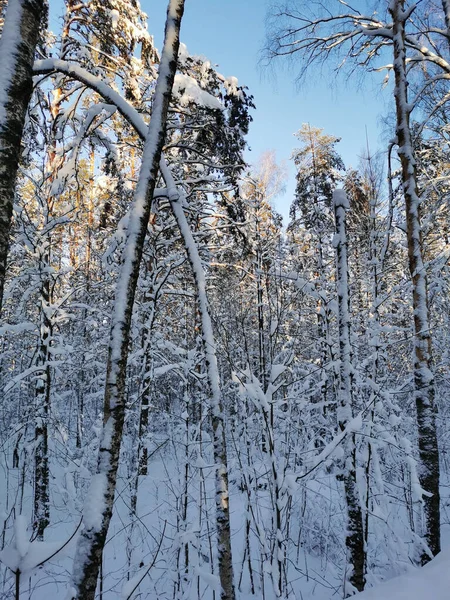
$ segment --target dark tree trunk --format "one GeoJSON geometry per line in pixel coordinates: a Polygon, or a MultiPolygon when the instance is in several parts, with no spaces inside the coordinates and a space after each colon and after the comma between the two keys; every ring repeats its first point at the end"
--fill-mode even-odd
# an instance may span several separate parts
{"type": "MultiPolygon", "coordinates": [[[[347,428],[354,416],[353,406],[352,363],[350,333],[349,289],[345,211],[349,204],[344,191],[338,189],[333,196],[335,213],[336,231],[336,251],[339,340],[340,359],[338,401],[338,424],[341,432],[347,428]]],[[[364,541],[364,529],[363,514],[358,492],[356,476],[356,452],[355,435],[354,431],[348,431],[344,440],[344,456],[340,478],[343,479],[347,509],[347,528],[346,539],[348,570],[347,580],[352,587],[359,591],[363,591],[365,584],[365,559],[366,551],[364,541]]],[[[351,596],[355,590],[344,588],[345,597],[351,596]]]]}
{"type": "MultiPolygon", "coordinates": [[[[39,346],[37,356],[37,365],[41,367],[42,371],[38,376],[35,393],[36,398],[35,421],[35,462],[34,485],[34,516],[33,529],[38,540],[43,540],[45,530],[50,522],[49,466],[48,447],[48,425],[50,406],[51,374],[48,362],[49,358],[49,346],[52,334],[52,325],[47,316],[46,310],[50,303],[50,284],[47,278],[42,282],[41,293],[41,321],[39,346]]],[[[48,253],[41,262],[42,267],[48,266],[48,253]]]]}
{"type": "Polygon", "coordinates": [[[2,307],[9,239],[17,173],[21,152],[21,144],[26,112],[31,97],[34,55],[38,41],[41,24],[44,12],[44,0],[9,0],[2,36],[0,40],[0,312],[2,307]]]}

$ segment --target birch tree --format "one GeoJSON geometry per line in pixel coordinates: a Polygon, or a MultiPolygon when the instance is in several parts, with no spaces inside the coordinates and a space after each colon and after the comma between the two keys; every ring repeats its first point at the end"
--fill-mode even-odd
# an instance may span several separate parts
{"type": "MultiPolygon", "coordinates": [[[[430,41],[430,46],[419,43],[419,36],[408,34],[405,29],[418,5],[407,6],[405,0],[386,3],[380,13],[367,14],[352,10],[349,5],[337,2],[335,12],[327,12],[319,16],[312,14],[303,2],[291,3],[274,13],[274,29],[267,50],[267,58],[298,55],[304,68],[303,75],[313,65],[327,61],[334,54],[349,61],[353,70],[356,65],[366,69],[369,64],[382,68],[385,47],[390,47],[394,63],[387,68],[394,71],[395,80],[394,95],[396,106],[396,145],[402,168],[402,185],[405,202],[408,260],[412,289],[412,305],[414,313],[414,345],[413,372],[420,465],[419,478],[423,491],[422,500],[424,512],[423,536],[426,546],[419,561],[424,563],[440,551],[439,453],[436,432],[434,393],[434,378],[431,361],[431,338],[427,292],[427,279],[422,253],[420,219],[420,192],[418,188],[410,123],[410,114],[424,90],[449,75],[448,64],[430,41]],[[410,74],[406,66],[407,50],[411,51],[409,70],[416,65],[427,65],[434,70],[441,69],[441,74],[426,80],[416,97],[409,103],[407,91],[410,74]]],[[[422,33],[426,36],[436,31],[430,28],[422,33]]],[[[436,29],[438,36],[445,36],[444,30],[436,29]]],[[[417,34],[421,33],[420,28],[415,25],[417,34]]]]}
{"type": "Polygon", "coordinates": [[[435,420],[434,387],[434,374],[432,368],[432,344],[429,315],[427,288],[427,276],[422,253],[422,241],[420,217],[420,199],[410,123],[410,108],[408,104],[408,87],[406,63],[405,27],[409,14],[405,7],[405,0],[393,0],[389,8],[393,23],[393,46],[395,85],[394,92],[397,121],[396,129],[398,150],[402,171],[402,181],[406,212],[406,229],[408,244],[408,259],[413,288],[414,334],[414,393],[417,413],[419,453],[421,461],[419,474],[421,485],[425,492],[423,498],[424,520],[424,537],[428,547],[422,553],[421,560],[422,564],[427,563],[431,555],[436,555],[440,550],[440,501],[439,482],[440,478],[439,457],[435,420]]]}
{"type": "Polygon", "coordinates": [[[44,0],[9,0],[0,42],[0,311],[2,306],[9,238],[14,199],[17,172],[21,153],[21,143],[26,113],[32,91],[32,69],[44,11],[44,0]]]}
{"type": "Polygon", "coordinates": [[[94,598],[103,550],[112,514],[124,421],[126,368],[132,312],[143,248],[165,135],[168,108],[176,70],[180,27],[184,9],[184,0],[170,0],[168,7],[165,35],[153,105],[152,116],[145,144],[141,168],[128,223],[127,236],[117,285],[108,354],[107,373],[104,402],[104,419],[96,473],[93,478],[85,503],[83,515],[84,528],[79,539],[74,561],[72,598],[79,600],[90,600],[94,598]]]}
{"type": "MultiPolygon", "coordinates": [[[[249,119],[246,108],[251,105],[251,97],[247,97],[244,91],[237,87],[236,79],[229,82],[218,74],[216,79],[225,86],[224,105],[230,109],[227,115],[228,129],[221,129],[225,124],[221,103],[209,93],[199,87],[194,87],[193,104],[204,102],[209,111],[213,110],[213,118],[210,123],[205,123],[194,136],[198,149],[193,146],[192,151],[200,157],[189,162],[199,164],[199,177],[193,180],[203,192],[208,190],[207,186],[214,178],[203,176],[205,164],[214,171],[219,168],[225,170],[233,182],[234,170],[242,168],[242,164],[234,165],[234,161],[240,159],[243,146],[242,135],[247,130],[249,119]],[[213,159],[209,165],[205,160],[204,151],[205,144],[211,145],[213,159]],[[220,158],[224,158],[225,166],[221,165],[220,158]]],[[[234,590],[231,553],[231,541],[228,506],[227,464],[223,413],[221,406],[218,371],[214,371],[213,361],[210,357],[213,341],[211,328],[206,325],[205,350],[212,400],[212,407],[214,438],[214,452],[217,464],[217,526],[221,549],[219,559],[219,568],[223,598],[234,598],[234,590]]],[[[49,60],[37,64],[37,71],[44,72],[58,70],[74,77],[99,92],[105,98],[115,103],[120,112],[134,125],[140,136],[144,137],[142,121],[136,111],[105,83],[72,63],[49,60]]],[[[169,199],[173,202],[179,194],[170,173],[161,160],[162,174],[167,183],[169,199]]],[[[177,93],[183,102],[186,79],[181,78],[177,85],[177,93]]],[[[197,286],[203,315],[207,313],[203,300],[204,286],[201,282],[197,286]]],[[[187,229],[177,217],[178,225],[185,243],[190,248],[187,236],[187,229]]],[[[197,282],[199,263],[191,260],[197,282]]],[[[191,104],[192,100],[188,94],[183,104],[191,104]]],[[[210,67],[201,71],[211,77],[210,67]]],[[[212,79],[213,90],[217,89],[218,84],[212,79]]],[[[188,133],[192,126],[188,119],[187,126],[188,133]]],[[[202,317],[203,326],[209,317],[202,317]]],[[[198,110],[195,119],[204,111],[198,110]]],[[[193,83],[187,79],[191,89],[193,83]]],[[[185,146],[182,151],[190,149],[185,146]]],[[[175,152],[175,157],[180,156],[175,152]]]]}
{"type": "Polygon", "coordinates": [[[218,553],[219,573],[221,588],[221,600],[235,600],[235,593],[232,558],[228,479],[228,465],[225,423],[215,343],[206,290],[206,281],[204,271],[195,241],[185,216],[182,204],[183,196],[177,193],[174,181],[168,169],[163,165],[162,173],[167,185],[173,213],[183,239],[187,255],[192,269],[198,296],[198,301],[207,374],[209,387],[213,434],[213,442],[215,466],[215,482],[216,518],[218,542],[218,553]]]}
{"type": "Polygon", "coordinates": [[[365,575],[364,571],[366,550],[364,544],[363,518],[356,477],[356,452],[355,433],[352,423],[355,417],[354,410],[352,374],[352,354],[350,336],[350,311],[347,242],[345,212],[349,207],[347,196],[344,190],[335,190],[333,196],[336,230],[334,242],[336,249],[336,277],[338,304],[339,344],[339,381],[337,419],[340,432],[346,431],[344,446],[345,453],[340,475],[344,484],[348,523],[346,537],[346,545],[348,553],[346,572],[346,580],[351,586],[344,585],[344,596],[347,597],[353,594],[353,588],[359,591],[363,591],[365,584],[365,575]]]}

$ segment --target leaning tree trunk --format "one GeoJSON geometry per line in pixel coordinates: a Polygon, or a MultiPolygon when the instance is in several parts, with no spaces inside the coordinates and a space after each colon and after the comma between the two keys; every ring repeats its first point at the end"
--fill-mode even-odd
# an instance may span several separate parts
{"type": "Polygon", "coordinates": [[[430,330],[426,271],[423,261],[420,216],[420,201],[410,125],[410,109],[408,105],[405,36],[405,25],[404,0],[393,0],[390,9],[393,21],[393,41],[395,84],[394,92],[396,105],[398,154],[401,162],[402,172],[402,183],[405,202],[409,268],[412,280],[414,325],[414,395],[416,404],[419,452],[420,461],[418,472],[420,485],[426,492],[423,496],[424,529],[423,536],[429,551],[422,551],[421,563],[425,564],[435,555],[440,551],[440,523],[439,454],[436,429],[434,393],[434,374],[431,368],[431,358],[432,342],[430,330]]]}
{"type": "MultiPolygon", "coordinates": [[[[348,206],[348,200],[344,190],[336,190],[333,195],[336,227],[336,236],[335,240],[337,281],[338,309],[339,343],[340,356],[338,402],[338,422],[339,428],[342,432],[348,427],[353,417],[352,371],[350,329],[348,268],[345,210],[348,206]]],[[[354,431],[347,431],[344,443],[344,456],[341,475],[344,485],[347,509],[347,523],[346,544],[348,555],[347,560],[348,564],[346,580],[351,586],[359,591],[363,591],[365,584],[365,553],[363,516],[356,478],[356,448],[354,431]]],[[[345,597],[352,595],[354,590],[345,585],[344,593],[345,597]]]]}
{"type": "Polygon", "coordinates": [[[145,144],[141,168],[129,219],[126,243],[123,254],[121,269],[118,278],[109,344],[104,404],[104,421],[100,444],[97,467],[85,503],[83,514],[84,527],[78,542],[74,561],[72,598],[78,600],[94,600],[95,592],[103,551],[112,514],[124,421],[126,372],[132,312],[143,249],[165,135],[168,109],[176,70],[180,28],[184,7],[184,0],[169,0],[164,43],[159,69],[159,73],[153,103],[152,115],[145,144]]]}
{"type": "Polygon", "coordinates": [[[167,186],[172,209],[185,246],[186,253],[192,268],[197,292],[207,375],[210,392],[213,434],[213,448],[215,465],[216,501],[216,520],[218,543],[218,553],[219,575],[221,586],[221,600],[235,600],[235,592],[232,559],[231,534],[229,504],[227,451],[225,433],[225,424],[223,414],[222,398],[215,343],[206,290],[206,279],[197,246],[188,223],[181,203],[182,195],[177,194],[175,183],[167,166],[162,162],[161,171],[167,186]]]}
{"type": "Polygon", "coordinates": [[[44,11],[44,0],[9,0],[0,42],[0,312],[2,306],[9,238],[14,198],[16,177],[21,151],[21,144],[26,112],[31,97],[34,54],[39,36],[39,32],[44,11]]]}

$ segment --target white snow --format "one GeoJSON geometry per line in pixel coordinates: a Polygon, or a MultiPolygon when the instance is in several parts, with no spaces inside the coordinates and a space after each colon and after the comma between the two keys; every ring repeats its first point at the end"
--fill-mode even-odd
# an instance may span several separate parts
{"type": "Polygon", "coordinates": [[[228,94],[231,96],[234,95],[238,97],[242,96],[242,92],[239,87],[238,80],[236,77],[232,76],[225,78],[224,84],[228,94]]]}
{"type": "Polygon", "coordinates": [[[121,592],[121,596],[120,596],[122,600],[127,600],[141,581],[145,573],[148,569],[145,567],[137,572],[137,574],[124,583],[121,592]]]}
{"type": "Polygon", "coordinates": [[[450,585],[450,550],[446,550],[441,553],[423,568],[416,569],[405,575],[393,579],[385,583],[380,584],[375,587],[355,596],[356,600],[448,600],[450,585]]]}
{"type": "Polygon", "coordinates": [[[345,190],[341,189],[335,189],[333,193],[333,198],[334,206],[339,207],[337,206],[342,206],[343,208],[348,209],[350,208],[349,201],[346,193],[345,190]]]}
{"type": "Polygon", "coordinates": [[[20,24],[22,16],[23,4],[22,0],[8,0],[3,30],[0,39],[0,56],[2,68],[0,70],[0,125],[5,120],[6,116],[5,106],[8,99],[8,93],[15,70],[16,57],[18,52],[18,46],[21,40],[20,29],[20,24]]]}
{"type": "Polygon", "coordinates": [[[286,371],[287,367],[283,364],[273,364],[271,370],[271,376],[270,378],[271,382],[275,382],[278,378],[282,374],[286,371]]]}
{"type": "Polygon", "coordinates": [[[189,53],[186,44],[180,42],[178,54],[178,64],[180,65],[184,65],[189,57],[189,53]]]}
{"type": "Polygon", "coordinates": [[[89,490],[85,499],[83,514],[83,520],[84,524],[87,529],[92,529],[96,531],[100,530],[102,525],[103,515],[105,507],[105,494],[107,487],[107,478],[105,473],[96,473],[91,480],[89,490]]]}
{"type": "Polygon", "coordinates": [[[120,16],[120,14],[118,10],[114,9],[110,11],[110,15],[112,27],[114,29],[116,29],[119,22],[120,16]]]}
{"type": "Polygon", "coordinates": [[[15,521],[15,543],[18,554],[22,558],[26,555],[29,549],[30,543],[28,538],[27,529],[27,518],[23,515],[18,515],[15,521]]]}
{"type": "Polygon", "coordinates": [[[30,542],[27,528],[28,518],[23,515],[18,515],[14,523],[14,536],[13,543],[3,549],[0,553],[0,562],[7,566],[11,571],[15,572],[19,570],[23,574],[30,573],[37,567],[53,556],[61,555],[60,551],[70,546],[64,542],[46,542],[36,541],[30,542]]]}
{"type": "Polygon", "coordinates": [[[147,137],[148,127],[138,111],[117,92],[100,78],[93,75],[88,71],[75,63],[56,59],[35,60],[34,67],[35,74],[46,74],[55,71],[64,73],[85,84],[95,90],[106,100],[117,106],[118,110],[124,117],[135,129],[139,136],[143,139],[147,137]]]}
{"type": "Polygon", "coordinates": [[[223,105],[219,100],[209,93],[201,88],[196,80],[186,74],[176,73],[173,90],[175,96],[178,96],[179,100],[182,105],[187,105],[192,102],[198,105],[213,109],[223,110],[223,105]]]}
{"type": "Polygon", "coordinates": [[[196,574],[200,576],[208,585],[211,588],[217,593],[220,593],[221,587],[220,581],[219,577],[206,570],[199,567],[195,568],[196,574]]]}

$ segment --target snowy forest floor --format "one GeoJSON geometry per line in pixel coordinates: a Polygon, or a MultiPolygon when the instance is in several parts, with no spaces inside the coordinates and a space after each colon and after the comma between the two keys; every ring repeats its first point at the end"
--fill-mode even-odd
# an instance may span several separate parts
{"type": "MultiPolygon", "coordinates": [[[[149,449],[148,475],[139,478],[136,512],[131,506],[136,479],[130,468],[122,468],[102,569],[100,596],[103,600],[147,599],[218,600],[219,583],[216,571],[214,529],[214,473],[211,444],[206,431],[188,454],[180,430],[153,436],[149,449]]],[[[26,527],[31,507],[32,490],[26,484],[19,504],[17,496],[22,475],[19,469],[3,469],[1,487],[10,492],[10,505],[22,506],[23,518],[16,518],[15,527],[3,528],[5,548],[0,555],[2,574],[1,599],[13,598],[16,582],[12,570],[21,569],[20,598],[34,600],[64,598],[69,587],[76,536],[56,555],[52,556],[72,535],[78,524],[95,452],[87,452],[82,459],[72,459],[73,469],[53,465],[52,480],[51,524],[46,533],[46,542],[30,542],[26,527]]],[[[335,476],[325,469],[300,485],[293,480],[288,482],[289,492],[284,516],[286,537],[290,541],[283,545],[287,555],[285,578],[288,599],[297,600],[331,600],[342,596],[344,549],[342,544],[345,513],[335,476]]],[[[277,560],[272,551],[273,500],[264,479],[268,466],[263,459],[255,462],[243,473],[252,471],[261,483],[249,505],[242,474],[242,457],[230,451],[230,503],[232,523],[235,578],[238,600],[273,600],[277,598],[273,583],[277,560]],[[247,522],[251,562],[246,551],[247,522]],[[253,579],[252,594],[250,572],[253,579]]],[[[376,586],[360,596],[362,600],[445,600],[450,583],[450,572],[447,566],[450,559],[450,501],[445,479],[442,488],[443,553],[422,570],[413,567],[399,541],[405,539],[404,508],[394,501],[386,504],[391,514],[379,514],[380,530],[372,533],[379,547],[372,547],[369,586],[376,586]],[[391,530],[394,522],[399,531],[391,530]]],[[[90,493],[91,519],[97,518],[95,500],[90,493]]],[[[8,515],[3,506],[3,519],[8,515]]]]}

